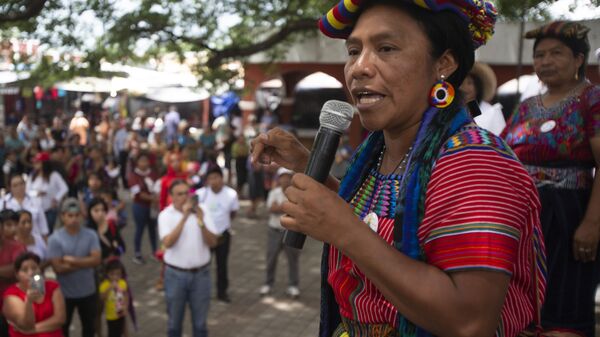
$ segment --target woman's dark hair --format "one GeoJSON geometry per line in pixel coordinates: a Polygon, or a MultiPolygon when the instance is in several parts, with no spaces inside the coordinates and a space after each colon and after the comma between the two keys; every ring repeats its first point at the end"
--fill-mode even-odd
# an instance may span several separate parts
{"type": "Polygon", "coordinates": [[[24,181],[24,182],[26,181],[22,174],[23,173],[16,172],[14,172],[10,174],[8,178],[8,184],[9,188],[12,181],[14,178],[18,178],[24,181]]]}
{"type": "Polygon", "coordinates": [[[107,274],[111,271],[116,270],[121,270],[124,274],[125,269],[124,266],[120,260],[120,259],[117,258],[113,258],[106,262],[105,267],[105,274],[107,274]]]}
{"type": "Polygon", "coordinates": [[[23,209],[17,212],[18,214],[19,219],[20,221],[20,217],[25,214],[29,216],[32,221],[33,218],[32,213],[29,211],[25,209],[23,209]]]}
{"type": "Polygon", "coordinates": [[[535,52],[539,43],[543,40],[548,38],[555,39],[561,42],[567,46],[572,52],[574,56],[581,54],[583,55],[583,63],[579,68],[577,72],[579,78],[584,79],[586,75],[587,62],[590,49],[589,43],[584,39],[568,38],[560,36],[546,36],[535,39],[533,50],[535,54],[535,52]]]}
{"type": "Polygon", "coordinates": [[[434,12],[424,9],[413,4],[395,0],[370,0],[363,8],[361,12],[376,5],[385,5],[398,8],[404,11],[418,23],[427,37],[431,46],[430,54],[434,60],[441,57],[446,50],[450,50],[454,56],[458,66],[455,72],[445,80],[450,83],[456,88],[460,87],[463,81],[473,66],[474,62],[474,48],[472,38],[467,25],[463,19],[453,12],[444,10],[439,12],[434,12]]]}
{"type": "Polygon", "coordinates": [[[22,253],[15,259],[13,266],[14,264],[14,268],[15,272],[18,272],[25,261],[32,260],[38,265],[42,262],[39,256],[34,253],[27,251],[22,253]]]}
{"type": "Polygon", "coordinates": [[[98,229],[98,225],[94,220],[91,214],[91,210],[96,206],[100,204],[101,206],[102,204],[104,208],[107,213],[109,209],[107,204],[102,198],[98,197],[94,197],[90,202],[87,209],[88,213],[88,227],[93,229],[96,230],[98,229]]]}
{"type": "Polygon", "coordinates": [[[19,217],[18,213],[11,209],[5,209],[1,211],[0,212],[0,225],[3,225],[5,222],[10,221],[14,221],[18,222],[19,218],[19,217]]]}
{"type": "Polygon", "coordinates": [[[149,153],[145,151],[142,151],[136,156],[135,161],[136,165],[137,163],[140,159],[144,157],[149,160],[150,160],[150,155],[149,153]]]}
{"type": "Polygon", "coordinates": [[[54,167],[51,161],[47,160],[41,162],[42,165],[41,170],[35,170],[32,175],[33,180],[35,180],[40,173],[41,173],[42,177],[45,181],[49,181],[50,177],[50,176],[54,170],[54,167]]]}
{"type": "Polygon", "coordinates": [[[96,171],[89,171],[85,179],[86,183],[92,177],[96,177],[98,180],[103,181],[101,173],[96,171]]]}

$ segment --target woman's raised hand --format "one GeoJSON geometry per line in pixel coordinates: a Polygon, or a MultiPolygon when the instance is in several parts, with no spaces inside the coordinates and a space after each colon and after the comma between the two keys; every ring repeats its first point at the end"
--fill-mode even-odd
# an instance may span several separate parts
{"type": "MultiPolygon", "coordinates": [[[[332,244],[339,248],[350,242],[351,238],[356,237],[354,229],[361,225],[360,219],[356,216],[348,204],[334,192],[305,174],[297,173],[292,178],[291,185],[284,190],[288,201],[282,203],[282,211],[286,214],[281,219],[281,225],[287,229],[303,233],[321,241],[332,244]]],[[[362,224],[363,229],[368,228],[367,224],[362,224]]]]}
{"type": "Polygon", "coordinates": [[[303,172],[308,162],[309,154],[308,149],[302,145],[296,137],[290,133],[280,128],[274,128],[265,133],[261,133],[251,141],[251,157],[252,163],[258,163],[264,165],[269,165],[274,163],[280,166],[287,168],[296,172],[303,172]]]}

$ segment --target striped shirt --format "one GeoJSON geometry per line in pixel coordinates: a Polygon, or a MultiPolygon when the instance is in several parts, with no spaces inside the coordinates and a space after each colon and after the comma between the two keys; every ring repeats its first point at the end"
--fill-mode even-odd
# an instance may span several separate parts
{"type": "MultiPolygon", "coordinates": [[[[489,270],[505,273],[511,276],[508,290],[496,336],[515,336],[533,320],[536,309],[536,292],[542,302],[545,288],[545,279],[543,273],[543,262],[533,275],[531,267],[537,256],[543,261],[543,245],[539,217],[540,206],[534,184],[523,167],[501,141],[495,138],[491,142],[478,139],[479,130],[467,130],[447,143],[436,162],[427,188],[424,217],[418,232],[419,241],[427,262],[449,273],[470,270],[489,270]]],[[[330,250],[328,281],[332,287],[342,316],[363,323],[386,323],[397,326],[398,312],[354,263],[332,246],[330,250]]],[[[387,205],[387,200],[381,200],[381,188],[387,180],[399,179],[372,172],[351,202],[358,217],[373,211],[379,216],[377,232],[386,242],[393,245],[393,233],[395,206],[381,209],[378,205],[387,205]],[[364,200],[366,195],[371,195],[372,203],[364,200]]],[[[397,184],[388,184],[394,187],[397,194],[397,184]]]]}

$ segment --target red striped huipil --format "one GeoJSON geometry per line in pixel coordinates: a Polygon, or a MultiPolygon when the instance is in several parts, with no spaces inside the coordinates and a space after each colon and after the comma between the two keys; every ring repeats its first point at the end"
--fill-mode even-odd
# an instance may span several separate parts
{"type": "MultiPolygon", "coordinates": [[[[539,203],[535,186],[525,170],[510,151],[498,140],[490,142],[473,141],[472,133],[446,145],[435,164],[426,192],[424,217],[418,231],[418,238],[425,255],[427,262],[449,273],[470,270],[490,270],[505,273],[511,276],[508,290],[496,336],[515,336],[534,320],[538,301],[542,302],[545,289],[544,262],[544,250],[539,219],[539,203]],[[538,248],[534,250],[534,239],[538,248]],[[540,266],[532,268],[532,263],[540,266]]],[[[342,316],[363,323],[386,323],[397,326],[398,312],[394,307],[352,261],[331,245],[328,264],[329,268],[328,281],[332,288],[342,316]]],[[[393,232],[395,205],[387,205],[391,199],[383,197],[386,188],[398,194],[398,176],[383,176],[373,170],[351,202],[358,217],[374,211],[379,217],[377,233],[389,244],[393,244],[393,232]]],[[[481,131],[468,130],[467,134],[481,131]]]]}

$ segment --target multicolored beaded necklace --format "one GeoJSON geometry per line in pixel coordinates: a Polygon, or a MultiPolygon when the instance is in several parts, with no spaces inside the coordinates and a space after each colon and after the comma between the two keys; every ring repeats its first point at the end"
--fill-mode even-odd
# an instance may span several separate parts
{"type": "Polygon", "coordinates": [[[370,213],[374,213],[381,217],[393,217],[396,211],[396,207],[402,175],[406,165],[412,146],[408,150],[404,157],[391,174],[384,174],[379,172],[385,151],[385,144],[382,149],[375,167],[372,168],[364,182],[350,203],[354,206],[354,213],[362,219],[370,213]]]}

